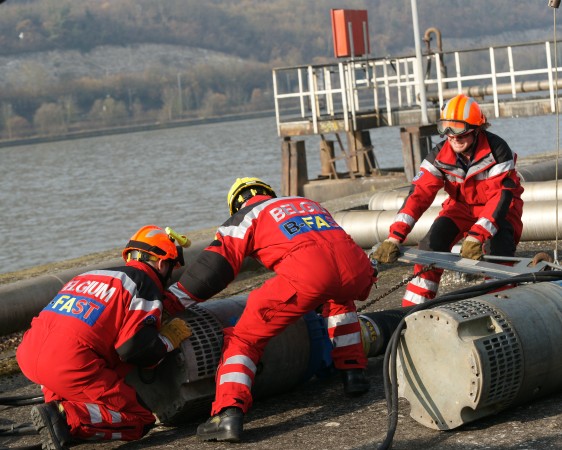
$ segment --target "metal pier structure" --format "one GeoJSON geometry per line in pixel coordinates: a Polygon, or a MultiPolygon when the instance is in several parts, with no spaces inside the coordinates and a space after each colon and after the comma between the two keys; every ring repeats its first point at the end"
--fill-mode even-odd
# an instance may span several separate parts
{"type": "Polygon", "coordinates": [[[442,51],[439,29],[431,28],[426,31],[424,40],[428,47],[423,58],[424,73],[419,72],[416,56],[374,58],[366,57],[339,58],[331,63],[277,68],[273,70],[274,99],[278,135],[282,138],[283,170],[283,190],[285,195],[308,195],[320,201],[327,200],[326,195],[341,196],[355,193],[356,189],[350,187],[359,177],[362,182],[359,189],[365,190],[365,185],[383,178],[375,156],[376,130],[371,138],[370,130],[386,126],[399,126],[404,162],[404,173],[399,175],[407,182],[411,181],[422,159],[431,148],[431,137],[437,135],[435,124],[441,107],[448,99],[462,92],[477,99],[488,118],[536,116],[557,113],[558,90],[562,85],[555,62],[553,41],[533,42],[449,51],[442,51]],[[320,137],[321,175],[315,180],[308,180],[304,141],[297,138],[312,135],[320,137]],[[325,194],[328,180],[341,186],[330,194],[325,194]],[[420,85],[425,89],[426,104],[420,104],[420,85]],[[438,49],[429,49],[433,34],[437,37],[438,49]],[[422,108],[431,123],[422,123],[422,108]],[[340,159],[344,164],[343,170],[336,167],[340,159]]]}

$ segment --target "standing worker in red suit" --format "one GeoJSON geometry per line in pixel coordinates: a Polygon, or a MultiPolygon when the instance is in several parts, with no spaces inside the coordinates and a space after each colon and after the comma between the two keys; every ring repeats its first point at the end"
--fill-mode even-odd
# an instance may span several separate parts
{"type": "MultiPolygon", "coordinates": [[[[17,361],[25,376],[42,387],[46,403],[36,406],[32,410],[32,419],[42,438],[44,449],[62,449],[84,442],[113,439],[126,441],[139,439],[155,424],[155,417],[137,396],[136,391],[124,381],[126,374],[135,367],[151,367],[158,364],[167,353],[177,348],[183,340],[191,336],[191,331],[183,320],[176,318],[161,326],[163,302],[189,302],[186,293],[179,297],[166,290],[173,270],[183,264],[182,249],[171,236],[179,236],[171,230],[148,225],[136,232],[123,250],[126,266],[102,270],[94,270],[77,276],[63,286],[61,290],[33,321],[17,350],[17,361]]],[[[174,292],[181,293],[181,285],[175,285],[174,292]]]]}
{"type": "Polygon", "coordinates": [[[258,364],[268,341],[307,313],[323,305],[323,314],[333,346],[332,358],[335,366],[342,373],[344,390],[347,395],[358,395],[369,391],[369,382],[365,374],[367,360],[362,346],[359,323],[354,301],[367,299],[374,280],[374,271],[366,254],[334,220],[328,211],[316,202],[302,197],[278,197],[270,186],[258,178],[242,178],[236,180],[229,191],[227,200],[231,216],[218,230],[215,239],[182,276],[182,282],[194,301],[206,300],[224,289],[238,274],[245,258],[250,256],[275,272],[275,276],[250,293],[244,310],[236,325],[224,329],[223,352],[216,376],[216,394],[209,420],[198,427],[197,435],[201,440],[239,441],[243,430],[243,417],[252,405],[251,391],[258,364]]]}
{"type": "MultiPolygon", "coordinates": [[[[523,203],[521,196],[523,189],[515,169],[516,156],[504,140],[485,130],[489,125],[477,102],[463,94],[459,94],[448,101],[443,108],[437,126],[438,132],[448,138],[436,146],[423,161],[419,172],[413,180],[409,194],[390,228],[389,236],[371,256],[379,262],[388,263],[396,262],[400,254],[398,244],[402,243],[422,215],[432,203],[438,191],[443,187],[449,196],[443,204],[442,209],[426,235],[419,243],[418,249],[448,253],[462,237],[461,257],[477,260],[482,258],[485,246],[491,255],[513,257],[522,232],[522,218],[523,203]]],[[[411,306],[435,298],[443,269],[434,269],[422,273],[409,282],[401,306],[411,306]]],[[[414,273],[421,271],[423,266],[416,263],[414,273]]]]}

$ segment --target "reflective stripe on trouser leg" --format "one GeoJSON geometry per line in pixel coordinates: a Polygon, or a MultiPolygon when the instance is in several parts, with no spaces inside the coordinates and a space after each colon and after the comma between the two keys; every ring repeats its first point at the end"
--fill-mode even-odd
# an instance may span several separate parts
{"type": "MultiPolygon", "coordinates": [[[[402,306],[405,307],[423,303],[434,298],[437,294],[440,279],[443,273],[443,269],[434,269],[423,273],[409,282],[407,286],[406,291],[402,300],[402,306]]],[[[414,267],[414,274],[425,268],[423,265],[416,264],[414,267]]]]}
{"type": "Polygon", "coordinates": [[[333,344],[332,357],[335,367],[339,369],[365,368],[367,365],[367,359],[364,352],[361,337],[360,325],[353,301],[348,302],[345,304],[338,304],[331,302],[326,303],[323,310],[323,314],[329,338],[333,344]]]}
{"type": "Polygon", "coordinates": [[[81,439],[102,440],[119,440],[128,441],[137,440],[146,434],[155,421],[155,416],[147,409],[144,414],[134,414],[126,412],[120,412],[112,410],[101,404],[64,401],[61,403],[65,411],[69,424],[72,429],[72,435],[81,439]]]}
{"type": "Polygon", "coordinates": [[[252,398],[251,391],[254,381],[257,368],[256,364],[259,357],[255,354],[249,355],[246,346],[240,345],[240,341],[233,336],[233,328],[226,328],[224,331],[224,349],[220,364],[217,370],[216,381],[216,397],[212,406],[211,415],[215,415],[225,408],[232,406],[240,407],[245,414],[252,404],[252,398]]]}

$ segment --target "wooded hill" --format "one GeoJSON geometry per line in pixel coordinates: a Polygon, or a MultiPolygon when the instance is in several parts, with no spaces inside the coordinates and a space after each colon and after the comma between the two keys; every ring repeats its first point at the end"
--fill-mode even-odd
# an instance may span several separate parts
{"type": "MultiPolygon", "coordinates": [[[[9,61],[26,58],[16,71],[0,70],[0,137],[9,138],[23,135],[62,133],[76,129],[225,114],[272,108],[271,87],[271,71],[272,67],[325,62],[334,58],[330,14],[331,8],[364,9],[368,11],[372,56],[412,54],[414,41],[410,0],[324,0],[316,2],[297,0],[134,0],[8,0],[0,6],[0,56],[9,61]],[[125,68],[117,74],[106,69],[104,76],[94,73],[72,74],[73,60],[87,58],[101,48],[144,48],[163,54],[171,47],[209,52],[204,57],[179,69],[162,57],[159,67],[152,65],[139,71],[125,68]],[[57,76],[38,59],[46,53],[51,61],[62,54],[72,55],[57,61],[57,76]]],[[[550,38],[554,11],[545,1],[477,0],[423,0],[417,2],[420,33],[431,26],[441,29],[444,49],[452,48],[446,43],[478,40],[484,36],[517,35],[527,29],[544,30],[544,38],[550,38]]],[[[124,61],[107,60],[110,67],[124,61]]],[[[142,51],[134,58],[143,60],[142,51]]]]}
{"type": "MultiPolygon", "coordinates": [[[[331,8],[364,9],[368,11],[372,51],[375,56],[394,55],[403,49],[413,47],[411,0],[323,0],[319,1],[287,0],[164,0],[7,0],[0,11],[0,55],[58,49],[74,49],[86,52],[100,45],[127,45],[149,43],[181,45],[217,51],[274,65],[308,64],[318,57],[331,57],[333,53],[330,14],[331,8]]],[[[553,9],[547,6],[546,0],[524,1],[502,0],[423,0],[417,2],[421,33],[428,27],[438,27],[445,38],[469,38],[501,34],[506,32],[551,27],[553,9]]]]}

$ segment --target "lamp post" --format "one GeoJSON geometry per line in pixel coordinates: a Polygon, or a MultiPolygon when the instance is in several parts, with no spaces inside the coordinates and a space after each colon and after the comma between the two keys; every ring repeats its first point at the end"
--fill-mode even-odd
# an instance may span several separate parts
{"type": "Polygon", "coordinates": [[[422,117],[421,120],[422,124],[428,124],[427,106],[425,86],[423,74],[422,58],[420,37],[417,8],[417,0],[411,0],[411,6],[413,22],[413,28],[415,45],[416,61],[418,76],[419,100],[420,100],[422,117]]]}

